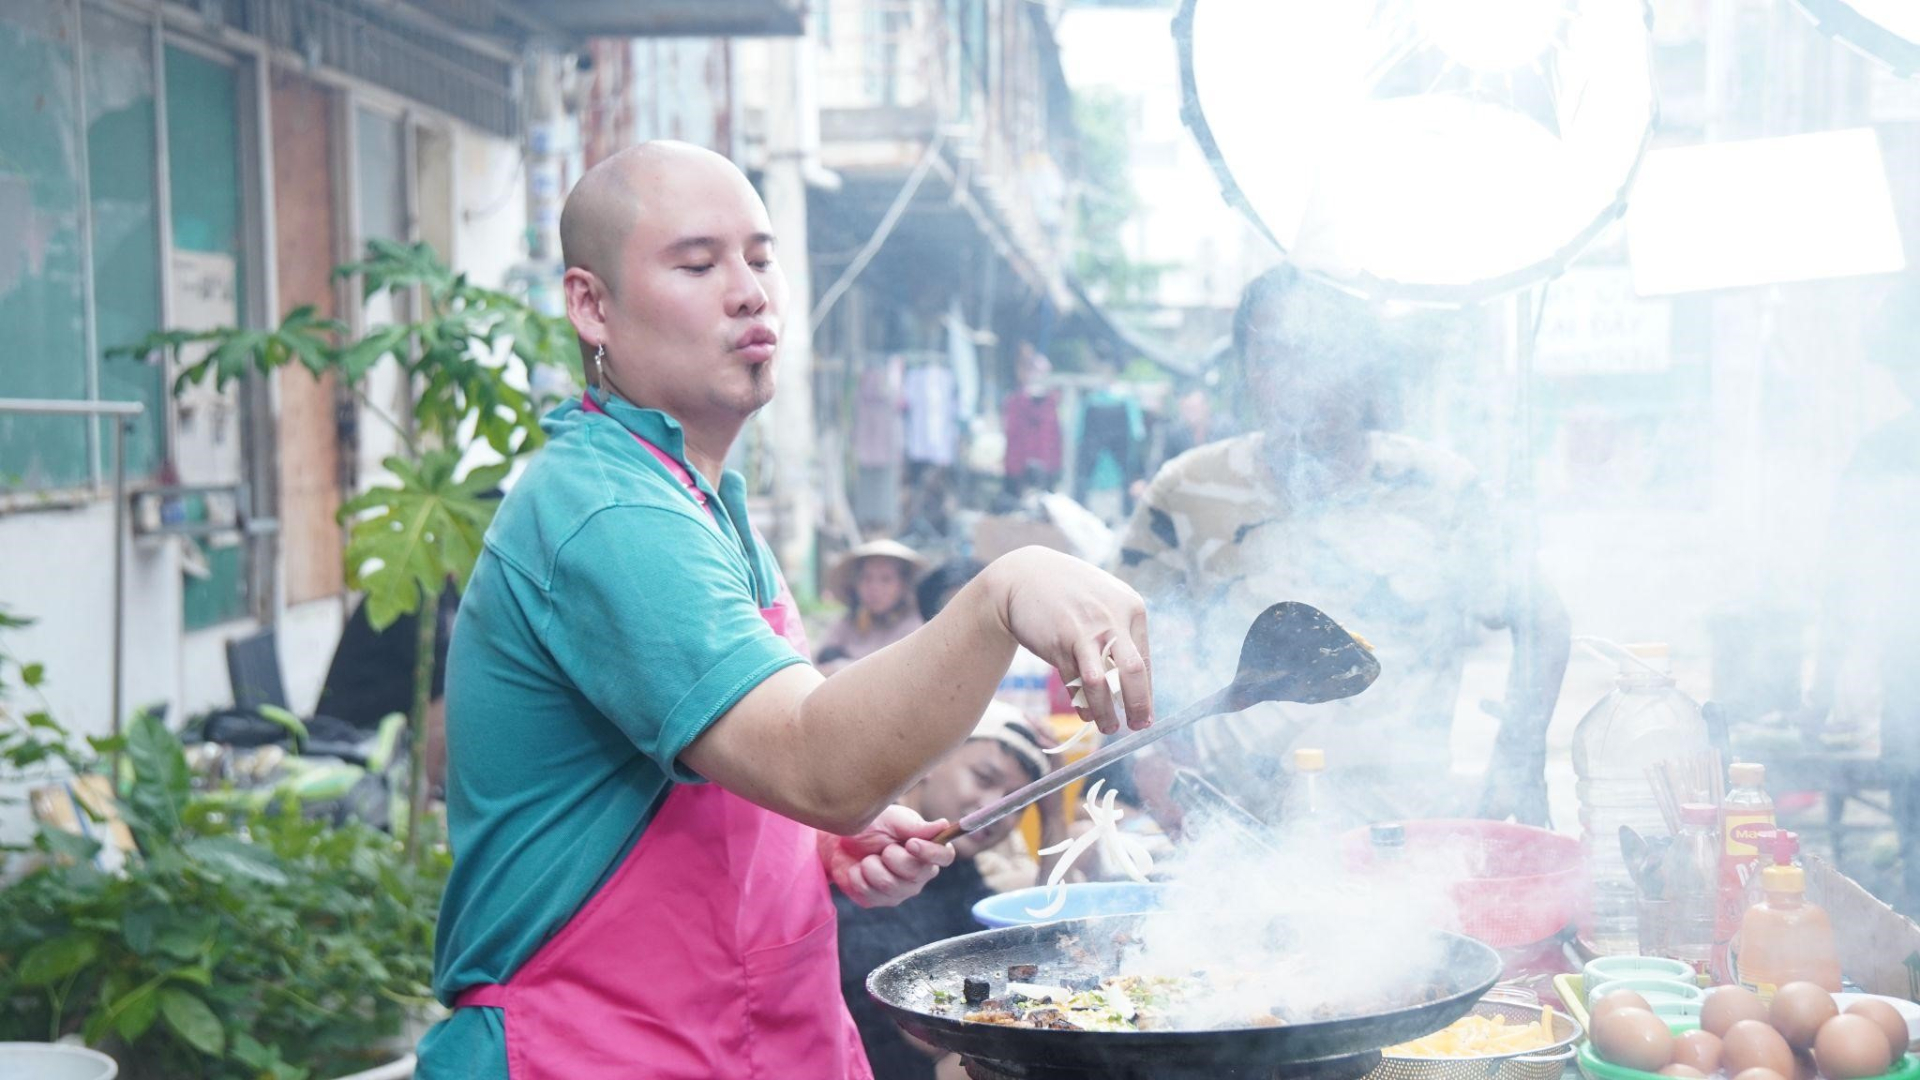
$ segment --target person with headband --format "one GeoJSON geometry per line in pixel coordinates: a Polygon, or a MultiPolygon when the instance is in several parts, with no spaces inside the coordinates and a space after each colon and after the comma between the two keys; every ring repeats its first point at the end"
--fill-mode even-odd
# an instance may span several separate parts
{"type": "Polygon", "coordinates": [[[872,1075],[840,993],[832,889],[866,906],[900,903],[955,859],[954,847],[932,842],[946,824],[893,803],[933,764],[972,733],[1017,647],[1027,647],[1070,678],[1118,666],[1119,695],[1094,676],[1084,718],[1117,731],[1117,696],[1133,728],[1151,723],[1147,620],[1140,596],[1094,566],[1041,548],[1007,554],[962,588],[940,615],[902,639],[825,678],[807,663],[805,637],[776,564],[747,518],[745,480],[722,465],[747,420],[771,400],[788,299],[766,208],[743,174],[726,158],[686,144],[651,142],[620,152],[586,172],[561,215],[567,313],[579,339],[591,388],[543,419],[549,438],[500,506],[465,594],[449,651],[447,686],[447,801],[453,864],[435,940],[435,994],[454,1011],[421,1040],[418,1076],[426,1079],[863,1078],[872,1075]]]}
{"type": "MultiPolygon", "coordinates": [[[[1018,825],[1020,815],[1013,815],[955,841],[957,859],[912,900],[887,908],[862,907],[843,896],[836,899],[842,991],[877,1076],[890,1080],[933,1080],[945,1052],[907,1036],[865,990],[865,979],[870,972],[892,958],[931,943],[982,929],[972,916],[973,905],[994,892],[976,858],[1006,841],[1018,825]]],[[[944,757],[901,798],[902,803],[926,817],[959,819],[1046,775],[1051,765],[1042,747],[1053,745],[1017,708],[995,700],[965,742],[944,757]]]]}

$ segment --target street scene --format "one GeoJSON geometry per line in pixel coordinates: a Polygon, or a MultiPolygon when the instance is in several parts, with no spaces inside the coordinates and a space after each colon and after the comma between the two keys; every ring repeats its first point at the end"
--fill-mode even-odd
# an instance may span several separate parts
{"type": "Polygon", "coordinates": [[[0,1080],[1202,1080],[1917,1080],[1920,993],[1920,9],[1885,0],[0,0],[0,1080]]]}

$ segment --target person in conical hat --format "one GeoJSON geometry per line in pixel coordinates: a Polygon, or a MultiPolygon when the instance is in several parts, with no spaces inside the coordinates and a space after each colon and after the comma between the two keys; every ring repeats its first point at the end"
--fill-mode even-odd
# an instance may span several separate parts
{"type": "Polygon", "coordinates": [[[817,664],[823,672],[830,673],[903,638],[924,623],[915,604],[912,582],[927,568],[927,561],[910,547],[888,538],[863,542],[845,553],[828,572],[827,589],[848,605],[847,614],[831,628],[818,653],[817,664]]]}

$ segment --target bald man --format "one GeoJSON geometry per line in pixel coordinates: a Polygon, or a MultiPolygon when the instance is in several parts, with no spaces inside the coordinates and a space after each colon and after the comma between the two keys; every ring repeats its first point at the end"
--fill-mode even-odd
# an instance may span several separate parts
{"type": "MultiPolygon", "coordinates": [[[[721,466],[746,420],[771,399],[787,297],[765,206],[728,160],[692,146],[653,142],[618,154],[582,176],[562,213],[566,299],[592,388],[544,419],[550,440],[500,506],[465,597],[451,646],[447,684],[448,806],[454,862],[436,938],[435,994],[455,1011],[420,1043],[420,1077],[594,1080],[617,1077],[834,1079],[871,1076],[840,993],[831,887],[862,905],[899,903],[955,858],[952,847],[931,842],[946,822],[926,820],[892,801],[974,729],[1019,644],[1074,678],[1114,658],[1130,724],[1150,723],[1147,627],[1140,597],[1101,571],[1050,551],[1023,549],[992,564],[919,631],[825,679],[815,671],[778,568],[747,520],[743,479],[721,466]]],[[[1103,679],[1093,678],[1086,718],[1111,732],[1119,722],[1103,679]]]]}

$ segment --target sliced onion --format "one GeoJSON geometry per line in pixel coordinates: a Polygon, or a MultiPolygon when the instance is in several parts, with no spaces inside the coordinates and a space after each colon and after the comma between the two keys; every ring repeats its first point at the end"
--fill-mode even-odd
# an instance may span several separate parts
{"type": "MultiPolygon", "coordinates": [[[[1053,747],[1042,748],[1042,754],[1057,755],[1063,753],[1084,739],[1097,729],[1096,725],[1089,723],[1083,723],[1080,729],[1073,734],[1069,739],[1053,747]]],[[[1075,702],[1083,705],[1083,702],[1075,702]]]]}
{"type": "MultiPolygon", "coordinates": [[[[1071,702],[1076,708],[1087,708],[1088,704],[1085,694],[1083,680],[1077,678],[1066,683],[1065,688],[1073,691],[1071,702]]],[[[1110,692],[1117,695],[1120,691],[1120,676],[1117,667],[1109,667],[1106,672],[1105,677],[1110,692]]]]}
{"type": "Polygon", "coordinates": [[[1150,853],[1141,839],[1120,833],[1117,825],[1126,812],[1116,806],[1117,792],[1108,791],[1101,795],[1105,780],[1097,780],[1085,795],[1084,806],[1092,827],[1081,835],[1040,850],[1037,854],[1043,856],[1061,853],[1061,857],[1049,874],[1046,886],[1050,893],[1049,902],[1041,907],[1026,909],[1035,918],[1048,918],[1059,912],[1065,903],[1066,895],[1060,885],[1076,860],[1089,849],[1098,845],[1104,858],[1121,869],[1134,880],[1147,884],[1154,864],[1150,853]]]}
{"type": "Polygon", "coordinates": [[[1048,903],[1040,907],[1031,907],[1026,910],[1028,915],[1041,919],[1046,919],[1058,914],[1064,906],[1067,899],[1067,895],[1064,890],[1050,887],[1052,898],[1048,903]]]}

